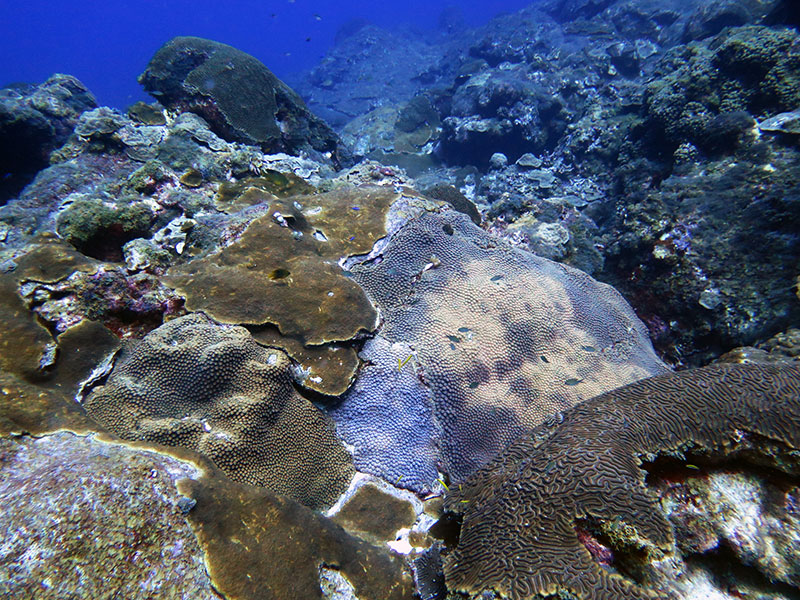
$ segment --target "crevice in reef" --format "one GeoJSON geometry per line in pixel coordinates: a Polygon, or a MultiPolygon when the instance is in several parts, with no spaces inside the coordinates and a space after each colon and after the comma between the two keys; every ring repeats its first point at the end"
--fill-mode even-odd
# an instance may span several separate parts
{"type": "Polygon", "coordinates": [[[755,567],[742,563],[733,550],[726,544],[722,544],[717,548],[704,554],[685,557],[686,562],[689,567],[699,568],[708,573],[717,588],[727,591],[733,597],[755,597],[753,593],[771,598],[777,595],[788,600],[800,600],[800,591],[791,585],[769,579],[755,567]],[[747,588],[747,592],[743,591],[738,588],[747,588]]]}

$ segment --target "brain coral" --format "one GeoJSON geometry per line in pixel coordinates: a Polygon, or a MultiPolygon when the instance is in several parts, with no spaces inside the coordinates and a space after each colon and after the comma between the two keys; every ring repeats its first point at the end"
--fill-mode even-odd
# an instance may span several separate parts
{"type": "Polygon", "coordinates": [[[124,439],[145,441],[195,450],[208,457],[233,480],[264,487],[289,496],[311,507],[321,507],[332,503],[346,487],[353,473],[350,456],[334,436],[332,424],[310,403],[294,391],[289,373],[290,362],[282,351],[260,347],[243,327],[218,327],[201,315],[196,314],[174,319],[150,333],[115,367],[106,384],[96,389],[83,404],[90,416],[124,439]]]}
{"type": "MultiPolygon", "coordinates": [[[[555,413],[592,396],[666,370],[653,351],[644,328],[624,299],[612,288],[575,269],[509,247],[490,237],[461,213],[447,211],[441,214],[428,213],[407,222],[394,234],[379,254],[351,268],[355,280],[364,287],[384,318],[381,334],[391,343],[405,343],[415,355],[410,365],[431,391],[434,422],[441,432],[439,441],[443,468],[454,480],[461,480],[490,459],[512,439],[555,413]]],[[[398,430],[390,422],[401,417],[389,410],[372,418],[383,418],[386,430],[398,430]]],[[[398,377],[395,372],[386,374],[386,378],[398,377]]]]}
{"type": "Polygon", "coordinates": [[[176,37],[165,44],[153,57],[138,81],[167,108],[194,112],[206,119],[217,134],[228,140],[260,145],[265,151],[273,153],[283,151],[296,154],[301,151],[331,154],[335,164],[350,160],[349,153],[329,126],[310,112],[301,98],[257,59],[228,45],[196,37],[176,37]]]}
{"type": "Polygon", "coordinates": [[[797,451],[800,447],[800,368],[795,366],[755,365],[719,365],[653,377],[593,398],[564,413],[561,420],[542,425],[511,444],[502,454],[452,492],[446,500],[446,509],[464,516],[457,548],[446,558],[445,571],[449,589],[473,593],[492,589],[504,597],[521,600],[561,593],[571,598],[605,600],[652,598],[657,595],[599,566],[581,541],[577,530],[582,520],[593,522],[605,535],[622,532],[626,542],[657,558],[674,549],[673,532],[654,497],[647,490],[642,462],[660,454],[682,455],[685,450],[697,455],[748,453],[770,447],[779,454],[774,466],[780,466],[785,448],[795,449],[792,468],[797,469],[797,451]]]}

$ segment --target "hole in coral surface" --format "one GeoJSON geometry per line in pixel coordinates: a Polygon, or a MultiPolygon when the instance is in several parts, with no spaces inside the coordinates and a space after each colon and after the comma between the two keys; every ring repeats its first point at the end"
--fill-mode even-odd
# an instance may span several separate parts
{"type": "Polygon", "coordinates": [[[282,268],[278,268],[271,271],[268,275],[269,279],[273,281],[281,280],[289,277],[291,274],[289,270],[282,268]]]}

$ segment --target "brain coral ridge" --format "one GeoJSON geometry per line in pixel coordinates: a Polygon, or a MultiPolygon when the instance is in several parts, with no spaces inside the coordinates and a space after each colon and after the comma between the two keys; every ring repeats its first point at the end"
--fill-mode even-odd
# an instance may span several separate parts
{"type": "MultiPolygon", "coordinates": [[[[384,370],[385,387],[391,387],[404,369],[414,370],[431,391],[433,418],[438,429],[443,469],[457,482],[488,461],[511,440],[561,410],[600,393],[667,370],[653,351],[644,327],[618,292],[577,270],[504,245],[473,224],[466,215],[448,210],[441,213],[427,213],[409,221],[393,234],[379,255],[352,267],[353,276],[380,310],[384,321],[380,334],[391,344],[405,344],[409,349],[405,367],[384,370]]],[[[377,416],[368,406],[374,401],[374,383],[344,402],[363,403],[362,418],[403,419],[403,412],[389,411],[377,416]]],[[[387,422],[384,431],[397,431],[402,428],[387,422]]]]}
{"type": "MultiPolygon", "coordinates": [[[[563,420],[544,424],[512,443],[503,453],[450,494],[446,501],[447,510],[464,515],[457,548],[446,558],[445,573],[449,589],[476,594],[489,589],[516,600],[566,593],[572,598],[603,600],[654,598],[659,595],[599,566],[579,539],[576,527],[582,518],[597,522],[601,526],[622,527],[640,548],[656,557],[674,549],[673,533],[655,498],[647,490],[641,462],[661,453],[674,454],[689,450],[705,456],[764,449],[766,440],[776,449],[800,450],[800,367],[768,365],[718,365],[646,379],[593,398],[562,414],[563,420]]],[[[782,450],[773,459],[774,466],[781,467],[782,450]]]]}
{"type": "Polygon", "coordinates": [[[127,440],[151,442],[196,451],[208,457],[234,481],[264,487],[315,508],[331,505],[347,486],[353,474],[350,456],[334,435],[333,426],[321,412],[294,390],[289,372],[291,364],[284,352],[259,346],[245,328],[216,326],[200,313],[173,319],[144,337],[115,367],[105,385],[96,388],[83,404],[89,415],[115,434],[127,440]]]}

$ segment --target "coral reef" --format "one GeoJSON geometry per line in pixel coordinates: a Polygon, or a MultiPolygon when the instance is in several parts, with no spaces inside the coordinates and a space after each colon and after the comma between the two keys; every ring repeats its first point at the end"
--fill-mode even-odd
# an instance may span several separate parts
{"type": "Polygon", "coordinates": [[[259,488],[234,483],[196,453],[141,444],[127,445],[112,439],[74,403],[55,392],[24,383],[0,371],[2,401],[0,405],[0,448],[4,461],[4,477],[0,485],[0,494],[8,508],[0,518],[5,529],[13,532],[3,540],[0,591],[6,595],[57,598],[69,591],[79,595],[103,594],[110,586],[136,596],[166,593],[178,598],[219,598],[302,600],[321,597],[333,577],[365,598],[411,599],[413,583],[398,557],[355,538],[328,519],[295,502],[259,488]]]}
{"type": "Polygon", "coordinates": [[[333,434],[333,427],[311,403],[296,394],[291,383],[289,359],[279,350],[260,347],[245,329],[216,326],[201,315],[188,315],[168,322],[146,336],[118,362],[105,384],[96,388],[84,402],[87,413],[109,430],[125,439],[145,441],[194,450],[208,457],[224,472],[236,481],[265,487],[313,507],[331,505],[346,487],[353,473],[349,455],[333,434]]]}
{"type": "Polygon", "coordinates": [[[673,530],[652,493],[647,491],[642,461],[652,461],[658,456],[697,457],[697,461],[739,456],[797,474],[796,450],[800,447],[800,371],[797,367],[749,365],[721,365],[648,378],[591,399],[516,440],[492,462],[448,495],[446,509],[464,516],[457,547],[444,562],[449,589],[475,594],[492,589],[504,597],[519,599],[566,593],[579,598],[661,598],[667,590],[648,589],[646,581],[635,582],[629,566],[617,563],[603,567],[591,541],[601,539],[616,551],[635,555],[640,563],[656,562],[675,552],[673,530]]]}
{"type": "Polygon", "coordinates": [[[335,355],[330,356],[330,370],[308,355],[301,360],[303,344],[322,351],[321,345],[351,340],[360,333],[375,330],[376,313],[361,289],[335,263],[341,258],[369,251],[375,241],[385,233],[385,213],[398,195],[393,189],[374,187],[355,191],[347,189],[311,196],[297,196],[284,201],[276,200],[269,203],[268,214],[254,220],[234,243],[211,255],[172,269],[166,281],[187,299],[186,306],[188,310],[203,310],[219,322],[252,325],[274,324],[282,335],[297,341],[282,344],[279,336],[273,336],[271,341],[285,348],[311,372],[306,380],[316,389],[323,392],[345,391],[354,374],[354,370],[341,369],[346,364],[355,366],[352,359],[338,360],[335,355]]]}
{"type": "Polygon", "coordinates": [[[309,111],[300,97],[254,57],[224,44],[196,37],[176,37],[165,44],[153,57],[139,79],[145,89],[169,109],[194,112],[206,119],[218,135],[228,140],[260,145],[265,151],[276,152],[285,151],[294,154],[305,151],[339,165],[349,161],[349,155],[329,126],[309,111]]]}

